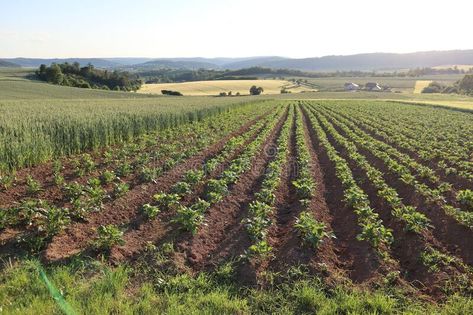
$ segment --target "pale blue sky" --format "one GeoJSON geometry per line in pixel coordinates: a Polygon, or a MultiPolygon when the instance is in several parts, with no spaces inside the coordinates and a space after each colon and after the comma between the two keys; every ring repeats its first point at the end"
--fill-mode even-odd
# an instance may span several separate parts
{"type": "Polygon", "coordinates": [[[294,0],[288,1],[250,0],[228,1],[204,0],[200,1],[182,0],[163,1],[141,0],[82,0],[78,1],[56,0],[0,0],[0,57],[132,57],[234,57],[268,55],[276,55],[292,57],[306,57],[333,54],[350,54],[364,52],[408,52],[426,50],[472,49],[471,34],[472,4],[466,0],[433,1],[425,0],[401,0],[395,1],[355,0],[351,1],[333,0],[294,0]]]}

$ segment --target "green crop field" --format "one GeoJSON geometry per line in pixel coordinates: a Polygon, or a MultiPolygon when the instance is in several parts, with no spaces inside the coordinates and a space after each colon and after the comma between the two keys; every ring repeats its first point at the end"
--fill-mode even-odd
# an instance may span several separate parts
{"type": "Polygon", "coordinates": [[[431,76],[411,77],[344,77],[322,78],[312,78],[307,80],[323,91],[343,90],[345,82],[352,82],[363,85],[369,82],[376,82],[383,86],[389,86],[393,91],[397,91],[408,94],[412,94],[415,88],[416,82],[420,80],[429,81],[436,81],[445,84],[451,84],[459,80],[464,76],[460,75],[429,75],[431,76]]]}
{"type": "Polygon", "coordinates": [[[148,97],[133,93],[99,91],[101,90],[82,89],[58,86],[27,80],[16,72],[9,71],[0,72],[0,103],[0,169],[11,170],[44,162],[52,158],[92,150],[130,140],[145,133],[160,130],[186,122],[201,120],[205,117],[226,110],[232,105],[238,105],[251,101],[251,97],[221,99],[200,97],[189,99],[166,97],[148,97]]]}
{"type": "Polygon", "coordinates": [[[40,1],[2,1],[0,25],[0,315],[432,315],[473,315],[473,49],[470,45],[472,9],[468,1],[429,2],[425,1],[295,1],[280,3],[273,1],[40,1]]]}
{"type": "Polygon", "coordinates": [[[473,249],[470,241],[473,235],[473,122],[469,97],[405,93],[333,92],[327,91],[251,97],[166,97],[63,87],[27,80],[28,70],[0,70],[0,305],[0,311],[9,314],[260,314],[316,313],[325,314],[467,314],[473,312],[473,249]]]}
{"type": "Polygon", "coordinates": [[[231,91],[234,94],[238,93],[242,95],[249,95],[249,90],[251,86],[256,86],[264,88],[264,94],[279,94],[283,88],[292,93],[296,93],[314,90],[306,87],[296,86],[292,83],[284,80],[215,80],[213,81],[201,81],[178,83],[145,84],[140,91],[140,93],[153,94],[161,94],[161,90],[167,90],[178,91],[185,95],[219,95],[219,93],[223,92],[227,93],[231,91]]]}

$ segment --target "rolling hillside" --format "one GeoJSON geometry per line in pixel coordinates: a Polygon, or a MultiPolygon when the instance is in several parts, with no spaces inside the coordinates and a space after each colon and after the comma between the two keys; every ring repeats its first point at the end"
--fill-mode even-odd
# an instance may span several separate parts
{"type": "Polygon", "coordinates": [[[402,54],[390,53],[372,53],[341,56],[328,56],[297,59],[273,56],[245,58],[241,60],[229,58],[224,59],[220,58],[213,59],[199,58],[177,58],[161,59],[152,61],[138,65],[141,67],[161,65],[179,69],[184,68],[232,69],[230,70],[254,67],[264,67],[276,69],[291,69],[305,71],[326,71],[349,70],[395,70],[422,67],[433,67],[445,65],[468,65],[473,64],[473,50],[455,50],[453,51],[439,51],[419,52],[402,54]]]}
{"type": "Polygon", "coordinates": [[[12,62],[7,61],[3,60],[0,59],[0,67],[19,67],[19,65],[12,62]]]}
{"type": "Polygon", "coordinates": [[[242,95],[248,95],[250,87],[254,85],[263,87],[264,91],[263,94],[280,94],[281,89],[284,88],[293,93],[296,93],[304,91],[315,91],[307,87],[297,86],[290,82],[285,80],[216,80],[214,81],[201,81],[176,83],[145,84],[138,92],[140,93],[153,94],[161,94],[161,90],[169,90],[178,91],[187,96],[198,96],[211,95],[216,96],[223,92],[227,93],[230,91],[234,94],[239,93],[242,95]]]}
{"type": "Polygon", "coordinates": [[[23,58],[3,59],[3,61],[14,63],[23,67],[37,67],[41,64],[46,64],[68,62],[72,63],[76,61],[82,64],[92,63],[95,67],[108,68],[145,69],[167,68],[178,69],[228,69],[232,70],[253,67],[264,67],[276,69],[291,69],[305,71],[370,70],[395,70],[422,67],[435,67],[447,65],[473,65],[473,50],[453,50],[451,51],[432,51],[401,54],[391,53],[373,53],[338,56],[328,56],[298,59],[274,56],[234,58],[161,58],[157,59],[149,58],[85,58],[51,59],[23,58]]]}
{"type": "Polygon", "coordinates": [[[109,68],[121,66],[120,63],[109,60],[97,58],[69,58],[65,59],[55,58],[50,59],[32,58],[15,58],[11,59],[3,59],[6,61],[14,63],[22,67],[38,67],[42,64],[50,65],[52,63],[62,63],[67,62],[71,63],[78,62],[82,65],[86,65],[90,63],[96,67],[103,68],[109,68]]]}

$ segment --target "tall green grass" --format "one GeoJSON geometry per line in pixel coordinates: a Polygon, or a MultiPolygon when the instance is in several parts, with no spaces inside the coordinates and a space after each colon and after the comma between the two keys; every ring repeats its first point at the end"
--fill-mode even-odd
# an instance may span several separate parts
{"type": "Polygon", "coordinates": [[[34,165],[59,156],[79,153],[131,140],[136,137],[145,133],[157,131],[181,124],[200,120],[206,117],[220,113],[248,102],[246,98],[239,99],[199,98],[162,98],[72,100],[36,100],[0,101],[0,169],[11,170],[34,165]]]}
{"type": "MultiPolygon", "coordinates": [[[[122,266],[111,268],[97,261],[77,260],[66,266],[58,266],[45,268],[49,281],[61,294],[72,313],[83,314],[326,314],[471,314],[473,310],[473,299],[454,294],[439,305],[423,301],[397,288],[383,288],[373,291],[367,291],[343,285],[329,287],[316,277],[298,275],[303,279],[288,280],[278,285],[257,289],[238,285],[231,268],[220,269],[213,273],[207,274],[201,273],[194,277],[187,274],[164,274],[160,270],[150,271],[134,270],[130,267],[122,266]]],[[[36,260],[24,260],[23,262],[1,267],[0,275],[0,312],[7,314],[62,314],[58,297],[54,299],[39,271],[43,266],[36,260]]]]}

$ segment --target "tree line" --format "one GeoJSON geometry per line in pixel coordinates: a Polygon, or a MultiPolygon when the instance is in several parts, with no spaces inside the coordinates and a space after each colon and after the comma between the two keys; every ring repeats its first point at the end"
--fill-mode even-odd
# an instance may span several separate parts
{"type": "Polygon", "coordinates": [[[133,75],[127,72],[113,71],[104,70],[95,68],[92,64],[82,67],[76,62],[72,64],[65,62],[67,63],[58,64],[54,63],[49,66],[42,64],[36,72],[36,76],[41,80],[54,84],[59,85],[84,88],[124,91],[136,91],[141,87],[142,81],[137,75],[133,75]]]}
{"type": "Polygon", "coordinates": [[[450,86],[443,84],[439,82],[432,82],[426,87],[422,91],[422,93],[444,93],[448,94],[452,93],[468,95],[473,95],[473,74],[467,74],[460,80],[450,86]]]}
{"type": "Polygon", "coordinates": [[[306,78],[355,77],[381,77],[416,77],[425,75],[446,74],[473,74],[473,69],[466,70],[455,67],[439,69],[426,67],[427,68],[418,68],[401,71],[389,71],[385,72],[371,71],[344,71],[322,72],[311,72],[289,69],[276,69],[256,66],[254,67],[244,68],[236,70],[196,69],[197,70],[163,68],[159,69],[138,71],[134,72],[142,78],[145,83],[167,83],[197,81],[218,80],[253,80],[257,79],[262,75],[276,79],[284,79],[293,77],[306,78]]]}
{"type": "Polygon", "coordinates": [[[473,67],[467,70],[459,68],[456,66],[452,67],[446,68],[428,68],[430,67],[422,68],[418,68],[407,71],[406,76],[413,77],[415,77],[427,75],[438,75],[459,74],[473,74],[473,67]]]}

